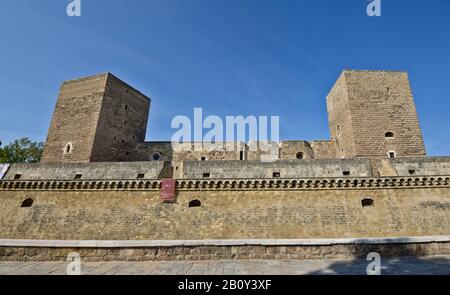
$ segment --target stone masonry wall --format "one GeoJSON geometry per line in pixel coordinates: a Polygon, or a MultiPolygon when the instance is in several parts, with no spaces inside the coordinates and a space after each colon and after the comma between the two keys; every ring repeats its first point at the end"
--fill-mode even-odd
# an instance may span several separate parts
{"type": "Polygon", "coordinates": [[[46,141],[41,162],[45,163],[54,162],[96,162],[119,161],[129,161],[133,158],[132,151],[137,144],[144,141],[146,131],[150,101],[147,97],[109,73],[64,82],[61,88],[46,141]],[[70,151],[65,149],[70,145],[70,151]]]}
{"type": "Polygon", "coordinates": [[[356,156],[356,148],[354,128],[351,111],[349,105],[350,104],[346,81],[346,74],[344,71],[338,79],[326,98],[328,117],[329,126],[331,137],[336,143],[336,158],[350,158],[356,156]]]}
{"type": "Polygon", "coordinates": [[[285,178],[308,177],[338,177],[349,176],[358,177],[371,176],[371,166],[369,160],[357,159],[331,159],[329,160],[282,160],[274,162],[246,161],[208,161],[204,162],[192,161],[186,161],[183,166],[184,178],[193,179],[205,178],[205,172],[209,174],[206,178],[285,178]],[[274,176],[274,173],[279,173],[279,175],[274,176]],[[343,173],[348,171],[348,175],[343,173]]]}
{"type": "Polygon", "coordinates": [[[142,179],[154,179],[162,177],[166,163],[162,161],[156,162],[126,162],[104,163],[52,163],[30,164],[12,164],[4,178],[6,180],[15,180],[19,174],[21,180],[72,180],[76,179],[85,180],[94,180],[133,179],[141,178],[142,179]]]}
{"type": "Polygon", "coordinates": [[[176,246],[113,248],[63,247],[0,247],[0,261],[66,261],[69,253],[79,253],[83,262],[98,261],[188,261],[195,260],[248,259],[339,259],[366,258],[369,253],[374,252],[379,253],[381,257],[418,256],[425,256],[450,254],[450,242],[431,242],[429,243],[387,244],[353,244],[331,245],[251,245],[185,246],[176,246]]]}
{"type": "Polygon", "coordinates": [[[391,165],[396,172],[396,175],[400,176],[404,176],[427,175],[427,176],[434,175],[450,175],[450,157],[419,157],[421,158],[413,157],[414,158],[409,157],[405,158],[401,158],[389,159],[391,165]]]}
{"type": "Polygon", "coordinates": [[[101,109],[106,81],[106,75],[97,75],[97,76],[64,82],[61,88],[60,92],[50,126],[42,157],[41,162],[89,162],[91,157],[98,120],[101,109]],[[65,153],[64,150],[68,143],[72,145],[70,153],[65,153]]]}
{"type": "Polygon", "coordinates": [[[94,143],[94,148],[92,154],[91,161],[98,162],[131,161],[134,159],[133,151],[138,143],[144,142],[146,134],[147,124],[150,106],[150,99],[144,95],[111,74],[107,74],[107,81],[96,133],[94,143]]]}
{"type": "Polygon", "coordinates": [[[388,237],[450,235],[450,187],[412,188],[388,188],[378,187],[373,189],[345,189],[267,190],[206,190],[178,191],[176,204],[162,203],[159,198],[159,190],[77,190],[73,191],[51,190],[0,190],[0,239],[52,239],[75,240],[158,240],[247,239],[286,239],[364,237],[388,237]],[[35,200],[31,208],[21,208],[21,203],[28,198],[35,200]],[[370,198],[375,202],[369,207],[362,207],[362,200],[370,198]],[[201,207],[188,207],[192,200],[201,200],[201,207]]]}

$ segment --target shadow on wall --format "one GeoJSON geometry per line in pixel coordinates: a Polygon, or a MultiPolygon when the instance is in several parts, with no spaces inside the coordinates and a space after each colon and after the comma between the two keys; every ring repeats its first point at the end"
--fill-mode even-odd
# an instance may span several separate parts
{"type": "MultiPolygon", "coordinates": [[[[383,247],[373,246],[373,249],[367,249],[367,255],[372,252],[379,253],[381,258],[381,275],[450,275],[450,256],[421,256],[426,254],[421,251],[420,245],[402,245],[389,254],[383,255],[383,247]]],[[[369,265],[373,260],[368,260],[362,255],[357,255],[357,258],[350,260],[338,260],[328,266],[316,271],[308,272],[307,275],[367,275],[367,269],[369,265]]]]}

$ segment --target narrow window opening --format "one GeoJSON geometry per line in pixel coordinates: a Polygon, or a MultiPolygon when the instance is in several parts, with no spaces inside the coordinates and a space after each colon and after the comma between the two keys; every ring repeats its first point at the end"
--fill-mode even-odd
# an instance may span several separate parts
{"type": "Polygon", "coordinates": [[[124,125],[127,126],[128,122],[126,121],[125,120],[124,125]]]}
{"type": "Polygon", "coordinates": [[[34,199],[29,198],[25,200],[24,200],[21,205],[22,208],[27,208],[32,207],[34,201],[32,200],[34,199]]]}
{"type": "Polygon", "coordinates": [[[343,171],[343,175],[346,176],[350,176],[350,171],[343,171]]]}
{"type": "Polygon", "coordinates": [[[274,172],[273,174],[273,178],[280,178],[281,175],[280,172],[274,172]]]}
{"type": "Polygon", "coordinates": [[[374,206],[374,200],[372,199],[366,198],[368,199],[364,199],[360,202],[362,203],[362,207],[370,207],[374,206]]]}
{"type": "Polygon", "coordinates": [[[210,178],[210,173],[203,173],[203,178],[210,178]]]}
{"type": "Polygon", "coordinates": [[[197,200],[193,200],[189,202],[189,208],[197,207],[201,207],[201,201],[197,200]]]}
{"type": "Polygon", "coordinates": [[[176,166],[176,171],[180,170],[179,169],[179,166],[176,166]]]}
{"type": "Polygon", "coordinates": [[[244,160],[244,151],[240,151],[240,159],[241,161],[244,160]]]}
{"type": "Polygon", "coordinates": [[[64,151],[65,154],[70,154],[72,151],[72,147],[71,143],[69,143],[65,146],[64,151]]]}
{"type": "Polygon", "coordinates": [[[126,151],[126,156],[129,156],[130,154],[130,152],[128,151],[126,151]]]}
{"type": "Polygon", "coordinates": [[[75,179],[77,180],[82,178],[82,174],[76,174],[74,178],[75,179]]]}
{"type": "Polygon", "coordinates": [[[386,132],[385,134],[385,138],[394,138],[394,133],[392,132],[386,132]]]}
{"type": "Polygon", "coordinates": [[[21,174],[17,174],[14,176],[14,180],[18,180],[21,179],[22,175],[21,174]]]}
{"type": "Polygon", "coordinates": [[[125,110],[128,110],[128,105],[125,105],[125,110]]]}
{"type": "Polygon", "coordinates": [[[201,157],[201,161],[206,161],[206,157],[201,157]]]}
{"type": "Polygon", "coordinates": [[[396,152],[394,151],[392,151],[388,153],[390,159],[391,158],[396,158],[396,152]]]}

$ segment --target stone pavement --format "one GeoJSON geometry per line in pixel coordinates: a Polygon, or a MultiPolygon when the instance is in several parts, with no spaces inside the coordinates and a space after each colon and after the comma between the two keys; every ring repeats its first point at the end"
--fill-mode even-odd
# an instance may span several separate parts
{"type": "MultiPolygon", "coordinates": [[[[367,266],[369,262],[363,259],[347,260],[338,260],[324,259],[322,260],[233,260],[211,261],[185,261],[135,262],[81,262],[82,274],[89,275],[124,275],[128,274],[143,275],[158,275],[162,274],[173,275],[266,275],[271,274],[275,275],[282,274],[292,275],[315,274],[336,274],[365,275],[367,266]]],[[[425,275],[450,275],[450,255],[442,256],[414,257],[390,258],[382,259],[382,274],[389,275],[402,274],[425,275]]],[[[0,262],[0,275],[66,275],[67,262],[0,262]]]]}

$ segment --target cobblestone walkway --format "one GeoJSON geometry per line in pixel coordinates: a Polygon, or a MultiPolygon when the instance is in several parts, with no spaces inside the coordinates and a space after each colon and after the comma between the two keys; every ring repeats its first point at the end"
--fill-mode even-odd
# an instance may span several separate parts
{"type": "MultiPolygon", "coordinates": [[[[83,275],[124,275],[128,274],[149,275],[157,275],[161,274],[176,275],[248,275],[285,274],[289,275],[302,274],[338,274],[365,275],[368,261],[361,259],[355,260],[238,260],[174,262],[170,261],[160,262],[82,262],[81,267],[83,275]]],[[[450,255],[445,256],[411,257],[382,259],[382,274],[390,275],[395,274],[434,275],[441,274],[450,275],[450,255]]],[[[66,275],[67,262],[0,262],[0,275],[66,275]]]]}

